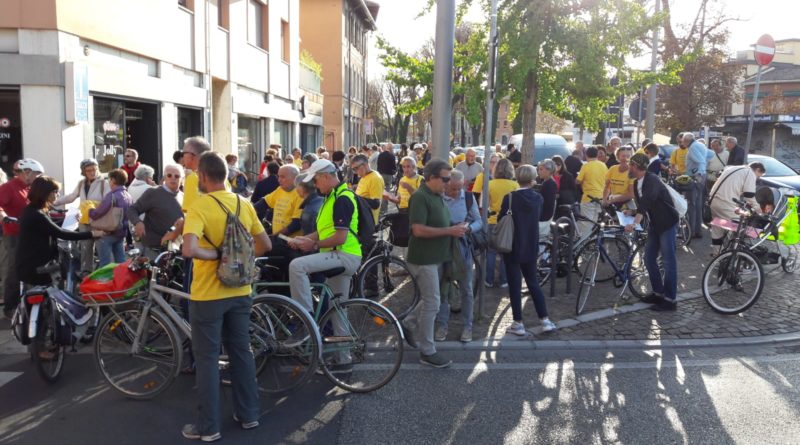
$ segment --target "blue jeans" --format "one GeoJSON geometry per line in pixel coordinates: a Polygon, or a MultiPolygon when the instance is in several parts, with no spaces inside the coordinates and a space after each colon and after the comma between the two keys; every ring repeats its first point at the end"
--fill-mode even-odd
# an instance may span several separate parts
{"type": "Polygon", "coordinates": [[[254,358],[250,350],[249,324],[252,301],[249,296],[244,296],[208,301],[190,301],[192,337],[192,347],[196,363],[196,380],[199,414],[198,428],[201,434],[212,434],[220,432],[220,391],[219,360],[221,343],[224,347],[230,359],[230,373],[232,384],[232,399],[235,413],[241,422],[251,422],[259,419],[260,409],[254,358]]]}
{"type": "Polygon", "coordinates": [[[121,263],[125,261],[124,242],[124,237],[105,236],[97,240],[98,253],[99,257],[99,267],[102,267],[113,262],[114,263],[121,263]]]}
{"type": "MultiPolygon", "coordinates": [[[[474,277],[473,260],[471,248],[462,248],[462,252],[465,256],[464,264],[465,266],[465,277],[463,281],[459,281],[458,285],[461,302],[461,312],[464,328],[472,328],[473,318],[473,305],[474,301],[473,286],[474,277]]],[[[440,305],[439,311],[436,317],[436,323],[442,326],[447,327],[449,321],[450,311],[449,300],[446,295],[442,295],[440,305]]]]}
{"type": "Polygon", "coordinates": [[[645,248],[645,264],[654,294],[663,295],[665,299],[675,301],[677,296],[677,272],[676,241],[677,225],[669,229],[658,235],[652,233],[648,235],[645,248]],[[658,257],[660,253],[664,267],[664,277],[662,278],[658,263],[658,257]]]}
{"type": "Polygon", "coordinates": [[[509,279],[508,282],[509,296],[511,304],[513,320],[520,322],[522,321],[521,284],[522,278],[524,278],[532,298],[537,315],[541,319],[548,317],[544,294],[541,289],[538,282],[537,262],[520,263],[513,260],[510,255],[506,254],[504,258],[506,272],[509,279]]]}
{"type": "Polygon", "coordinates": [[[702,214],[703,204],[705,197],[706,175],[697,174],[693,176],[694,181],[691,189],[687,194],[687,202],[688,206],[687,215],[688,222],[694,235],[702,235],[702,214]]]}

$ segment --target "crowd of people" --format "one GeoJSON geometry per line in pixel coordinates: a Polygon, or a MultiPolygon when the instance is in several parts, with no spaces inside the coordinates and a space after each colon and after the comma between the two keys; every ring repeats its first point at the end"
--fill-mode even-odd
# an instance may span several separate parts
{"type": "MultiPolygon", "coordinates": [[[[190,137],[157,179],[153,167],[140,163],[135,149],[126,149],[122,165],[102,175],[98,161],[86,158],[79,166],[82,178],[69,193],[45,173],[41,163],[27,158],[14,164],[13,178],[0,187],[0,217],[4,219],[1,249],[4,313],[10,318],[20,299],[20,281],[27,285],[46,284],[49,279],[35,270],[57,256],[56,239],[77,240],[81,246],[81,275],[88,275],[97,267],[125,261],[125,246],[137,247],[149,258],[155,258],[168,242],[180,243],[182,255],[190,260],[184,284],[191,297],[186,312],[192,326],[192,350],[200,403],[200,419],[182,430],[187,438],[213,440],[220,435],[218,356],[223,341],[231,360],[236,418],[245,429],[258,426],[258,404],[252,359],[248,349],[249,286],[225,287],[216,274],[228,213],[233,213],[252,236],[256,253],[283,257],[292,299],[312,311],[311,281],[317,273],[341,267],[342,273],[327,280],[334,293],[347,299],[351,281],[370,245],[359,231],[365,217],[375,225],[383,215],[392,220],[393,237],[420,289],[420,302],[402,324],[407,342],[420,350],[420,363],[442,369],[452,362],[436,350],[436,343],[447,339],[451,302],[460,301],[461,342],[472,341],[475,257],[485,254],[483,286],[507,289],[514,322],[505,330],[509,335],[529,336],[522,313],[522,279],[526,284],[543,332],[556,331],[536,275],[540,240],[549,236],[550,223],[567,205],[594,221],[603,207],[612,205],[635,218],[625,231],[649,219],[645,262],[654,292],[644,298],[657,310],[675,310],[677,288],[676,229],[680,216],[661,174],[688,175],[688,218],[696,238],[702,238],[702,210],[708,199],[714,216],[731,217],[734,210],[731,197],[755,198],[756,179],[766,171],[760,163],[744,165],[744,154],[734,138],[726,139],[727,151],[717,139],[708,147],[691,133],[684,133],[670,160],[661,159],[658,146],[648,141],[636,148],[613,137],[606,146],[587,146],[578,142],[571,157],[546,159],[535,165],[523,164],[521,151],[512,144],[494,147],[486,172],[473,149],[453,150],[447,159],[437,158],[426,143],[400,144],[398,152],[392,143],[330,152],[323,147],[305,155],[298,147],[285,154],[280,144],[268,147],[256,179],[247,177],[234,155],[220,156],[203,137],[190,137]],[[492,233],[505,217],[514,220],[513,249],[502,254],[479,241],[492,233]],[[66,231],[51,221],[48,210],[77,202],[80,217],[77,231],[66,231]],[[483,185],[487,184],[488,226],[484,226],[481,216],[483,185]],[[98,230],[99,221],[120,221],[110,229],[98,230]]],[[[333,372],[352,373],[348,354],[341,354],[333,372]]],[[[723,236],[712,228],[712,241],[717,244],[723,236]]],[[[585,237],[591,227],[579,226],[578,234],[585,237]]]]}

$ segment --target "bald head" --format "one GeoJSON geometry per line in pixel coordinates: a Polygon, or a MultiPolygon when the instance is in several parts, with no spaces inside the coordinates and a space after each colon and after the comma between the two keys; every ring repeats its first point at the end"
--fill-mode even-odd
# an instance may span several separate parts
{"type": "Polygon", "coordinates": [[[278,174],[278,181],[281,188],[286,191],[290,191],[294,189],[295,185],[295,179],[299,173],[299,169],[296,165],[292,164],[287,164],[279,168],[278,174]]]}

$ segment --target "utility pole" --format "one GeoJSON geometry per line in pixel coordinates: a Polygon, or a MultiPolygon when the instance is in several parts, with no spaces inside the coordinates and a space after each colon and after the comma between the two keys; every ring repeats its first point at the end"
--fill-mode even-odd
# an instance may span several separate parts
{"type": "Polygon", "coordinates": [[[435,48],[434,84],[433,91],[432,140],[435,156],[445,160],[449,159],[449,143],[451,116],[452,94],[452,76],[454,61],[455,4],[455,0],[437,0],[437,8],[435,48]]]}
{"type": "MultiPolygon", "coordinates": [[[[484,176],[483,187],[481,191],[482,208],[482,219],[484,228],[488,228],[488,194],[489,180],[490,175],[489,168],[491,156],[494,152],[493,141],[493,135],[491,131],[493,127],[493,109],[496,98],[496,63],[498,43],[497,30],[497,6],[498,0],[492,0],[490,18],[490,29],[488,53],[487,94],[486,102],[485,141],[483,165],[484,176]]],[[[484,285],[485,279],[479,281],[477,288],[478,310],[478,317],[482,318],[484,313],[484,285]]],[[[482,261],[478,261],[477,268],[485,274],[485,267],[483,267],[482,261]]]]}
{"type": "MultiPolygon", "coordinates": [[[[650,139],[651,141],[654,140],[655,122],[655,114],[657,91],[657,85],[655,82],[650,88],[647,103],[647,116],[646,137],[650,139]]],[[[657,60],[659,36],[659,27],[657,27],[653,30],[651,64],[651,71],[655,74],[657,67],[657,60]]],[[[659,14],[661,10],[661,5],[660,0],[655,0],[655,15],[659,14]]]]}

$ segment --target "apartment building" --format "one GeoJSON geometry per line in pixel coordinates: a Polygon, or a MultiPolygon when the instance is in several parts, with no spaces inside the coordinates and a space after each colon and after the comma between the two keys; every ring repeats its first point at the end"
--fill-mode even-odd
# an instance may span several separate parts
{"type": "Polygon", "coordinates": [[[324,144],[330,150],[346,148],[351,145],[360,145],[366,142],[363,121],[366,117],[367,56],[367,33],[378,29],[375,23],[379,9],[379,4],[368,0],[300,0],[300,47],[309,51],[322,66],[322,92],[325,104],[323,120],[324,126],[324,144]]]}
{"type": "Polygon", "coordinates": [[[204,134],[218,152],[239,154],[242,169],[256,172],[266,146],[274,142],[290,148],[301,143],[317,145],[322,137],[321,96],[307,93],[313,80],[301,85],[299,54],[299,4],[294,0],[0,0],[0,121],[0,163],[8,172],[15,159],[28,156],[40,160],[49,174],[64,181],[68,190],[79,180],[78,161],[92,156],[100,160],[102,172],[119,166],[125,146],[137,149],[143,162],[160,169],[182,145],[182,140],[191,135],[204,134]]]}

